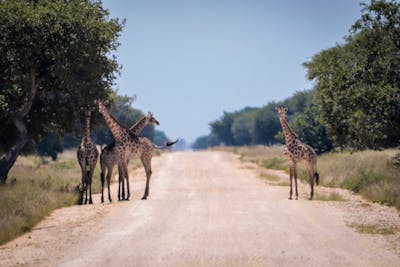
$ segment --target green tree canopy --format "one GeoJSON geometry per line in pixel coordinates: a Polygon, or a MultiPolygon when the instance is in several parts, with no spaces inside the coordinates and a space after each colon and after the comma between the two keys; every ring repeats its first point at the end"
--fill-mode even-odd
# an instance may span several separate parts
{"type": "Polygon", "coordinates": [[[257,144],[270,145],[276,143],[275,136],[281,128],[279,120],[275,112],[275,108],[278,104],[274,102],[270,102],[270,103],[259,109],[256,114],[254,124],[254,141],[253,143],[257,144]]]}
{"type": "Polygon", "coordinates": [[[48,132],[61,133],[72,130],[75,123],[83,117],[80,108],[92,105],[94,100],[100,97],[107,98],[119,67],[116,60],[110,53],[118,47],[118,37],[123,25],[118,19],[111,19],[107,10],[102,7],[101,1],[91,0],[39,0],[35,1],[17,0],[1,0],[0,5],[0,53],[2,57],[0,64],[0,122],[3,128],[0,134],[2,148],[5,153],[0,159],[0,181],[5,182],[9,170],[12,166],[28,139],[40,140],[48,132]]]}
{"type": "Polygon", "coordinates": [[[314,56],[311,61],[304,64],[308,71],[308,78],[316,81],[317,99],[321,112],[321,120],[326,126],[328,134],[332,139],[335,146],[343,148],[360,149],[371,148],[375,149],[399,145],[400,135],[400,23],[400,4],[394,1],[371,1],[371,5],[364,5],[362,17],[353,25],[351,34],[347,37],[345,43],[323,51],[314,56]]]}
{"type": "Polygon", "coordinates": [[[309,145],[319,154],[333,150],[333,145],[326,132],[326,128],[320,121],[320,111],[318,105],[311,105],[305,109],[304,113],[297,113],[291,125],[293,129],[301,140],[305,143],[309,145]]]}
{"type": "Polygon", "coordinates": [[[256,109],[250,108],[246,108],[248,109],[243,110],[237,114],[234,118],[231,128],[231,131],[235,141],[236,146],[237,145],[249,145],[252,143],[254,134],[254,125],[255,121],[256,109]]]}
{"type": "Polygon", "coordinates": [[[226,145],[235,145],[235,141],[231,130],[233,122],[235,115],[234,113],[224,112],[223,116],[218,120],[211,122],[210,125],[211,133],[217,141],[218,143],[222,143],[226,145]]]}
{"type": "Polygon", "coordinates": [[[209,137],[207,134],[206,136],[202,136],[197,138],[196,139],[192,145],[192,149],[198,150],[207,149],[209,146],[208,139],[209,141],[209,137]]]}

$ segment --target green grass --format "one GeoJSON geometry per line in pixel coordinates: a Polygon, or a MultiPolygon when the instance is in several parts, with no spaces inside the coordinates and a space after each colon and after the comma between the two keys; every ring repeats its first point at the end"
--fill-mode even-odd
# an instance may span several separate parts
{"type": "MultiPolygon", "coordinates": [[[[57,161],[52,161],[48,158],[44,158],[36,156],[20,156],[11,170],[6,184],[0,186],[0,245],[23,233],[29,230],[41,220],[48,215],[55,209],[76,204],[79,202],[80,196],[81,170],[76,158],[76,151],[67,151],[60,155],[57,161]]],[[[93,177],[92,192],[97,193],[101,191],[100,174],[100,164],[98,163],[93,177]]],[[[129,171],[142,166],[139,160],[132,160],[129,165],[129,171]]],[[[117,173],[117,165],[114,169],[113,175],[117,173]]]]}
{"type": "MultiPolygon", "coordinates": [[[[369,200],[379,203],[390,205],[400,209],[400,166],[396,164],[400,157],[397,149],[387,149],[382,151],[366,151],[350,153],[351,152],[336,152],[324,154],[318,157],[317,164],[318,170],[320,177],[320,184],[329,187],[338,187],[348,189],[354,192],[359,193],[369,200]]],[[[230,151],[240,155],[240,159],[245,162],[253,162],[264,168],[282,170],[288,171],[286,160],[283,154],[283,146],[275,146],[269,147],[257,146],[255,147],[236,147],[232,148],[228,147],[220,148],[220,150],[230,151]]],[[[298,164],[299,170],[298,169],[299,178],[307,182],[309,179],[306,172],[302,166],[302,164],[298,164]]]]}

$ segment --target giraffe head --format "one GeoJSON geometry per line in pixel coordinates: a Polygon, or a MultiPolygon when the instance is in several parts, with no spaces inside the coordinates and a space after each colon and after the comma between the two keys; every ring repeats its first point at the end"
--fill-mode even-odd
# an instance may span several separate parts
{"type": "Polygon", "coordinates": [[[159,122],[156,120],[151,112],[148,112],[147,116],[146,114],[149,125],[150,124],[159,125],[159,122]]]}
{"type": "Polygon", "coordinates": [[[85,114],[86,118],[90,118],[91,116],[91,110],[90,109],[86,109],[85,114]]]}
{"type": "Polygon", "coordinates": [[[109,103],[109,101],[107,100],[98,99],[97,101],[99,109],[99,112],[103,114],[106,109],[106,105],[110,104],[109,103]]]}
{"type": "Polygon", "coordinates": [[[284,118],[286,118],[286,113],[287,115],[288,108],[287,108],[283,106],[280,106],[275,109],[275,110],[279,117],[284,118]]]}

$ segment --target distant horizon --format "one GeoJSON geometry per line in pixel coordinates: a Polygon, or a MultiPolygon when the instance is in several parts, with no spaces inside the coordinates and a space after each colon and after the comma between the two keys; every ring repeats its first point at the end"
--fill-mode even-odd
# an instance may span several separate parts
{"type": "Polygon", "coordinates": [[[361,15],[360,1],[346,0],[331,1],[309,0],[300,2],[285,0],[278,3],[270,1],[142,1],[105,0],[102,5],[110,11],[110,18],[127,18],[126,25],[119,40],[121,44],[116,54],[118,62],[122,65],[121,74],[116,81],[116,88],[119,94],[138,97],[132,106],[145,112],[152,111],[161,124],[157,129],[164,131],[170,139],[182,138],[190,145],[198,137],[209,134],[209,123],[221,117],[224,111],[231,112],[247,107],[261,107],[269,102],[284,100],[297,91],[312,89],[312,83],[306,79],[306,70],[301,64],[308,61],[318,52],[342,42],[351,26],[361,15]]]}

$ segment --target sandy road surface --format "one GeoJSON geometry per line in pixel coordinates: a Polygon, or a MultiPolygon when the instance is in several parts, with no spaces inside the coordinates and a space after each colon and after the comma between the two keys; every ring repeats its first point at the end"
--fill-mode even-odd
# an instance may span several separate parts
{"type": "Polygon", "coordinates": [[[133,175],[134,198],[130,201],[101,205],[97,197],[93,206],[78,206],[58,210],[37,226],[35,230],[5,245],[0,248],[0,266],[26,265],[39,266],[400,266],[400,260],[383,236],[360,234],[345,225],[346,211],[329,203],[302,199],[295,201],[287,200],[288,187],[269,186],[255,175],[254,171],[240,167],[240,163],[234,155],[221,152],[190,152],[186,153],[170,153],[154,159],[150,198],[146,201],[139,200],[144,188],[143,171],[133,175]]]}

